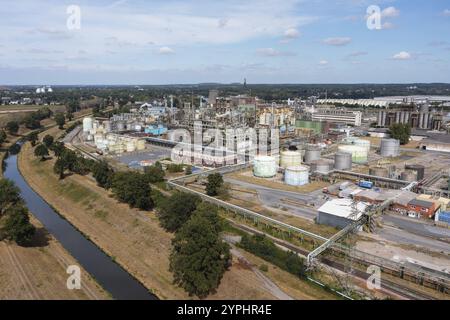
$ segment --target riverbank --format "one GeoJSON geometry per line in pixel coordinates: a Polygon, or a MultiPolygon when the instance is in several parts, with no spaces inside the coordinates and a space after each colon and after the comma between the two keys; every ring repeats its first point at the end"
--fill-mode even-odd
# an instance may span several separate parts
{"type": "MultiPolygon", "coordinates": [[[[169,270],[169,256],[171,248],[171,240],[173,235],[164,231],[159,225],[157,218],[153,212],[144,212],[129,208],[128,205],[118,203],[109,192],[97,186],[94,180],[88,176],[70,175],[60,182],[52,170],[54,159],[41,162],[33,156],[31,147],[27,142],[19,155],[19,167],[23,175],[32,188],[36,191],[62,215],[77,228],[91,239],[99,247],[161,299],[186,299],[190,298],[182,289],[172,284],[172,275],[169,270]]],[[[226,272],[216,293],[207,298],[212,299],[277,299],[267,288],[267,284],[250,269],[245,267],[236,258],[231,268],[226,272]]],[[[298,299],[311,299],[323,297],[323,292],[312,290],[293,290],[292,297],[298,299]]],[[[302,280],[287,276],[277,279],[279,286],[287,287],[292,282],[301,284],[302,280]]],[[[44,134],[58,135],[57,128],[53,128],[44,134]]]]}
{"type": "Polygon", "coordinates": [[[32,217],[31,222],[35,226],[37,231],[33,241],[33,247],[21,247],[13,243],[4,241],[0,242],[0,300],[100,300],[111,299],[111,296],[105,291],[101,287],[82,267],[81,269],[81,289],[77,290],[69,290],[66,285],[67,279],[70,276],[66,272],[68,266],[73,265],[79,265],[77,261],[70,255],[54,237],[49,234],[38,220],[32,217]]]}

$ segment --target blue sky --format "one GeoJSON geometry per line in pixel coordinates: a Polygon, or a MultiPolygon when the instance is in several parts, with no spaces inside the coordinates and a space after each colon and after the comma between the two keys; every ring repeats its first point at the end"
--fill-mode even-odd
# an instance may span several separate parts
{"type": "Polygon", "coordinates": [[[0,31],[0,84],[161,84],[215,82],[242,82],[245,77],[248,83],[335,83],[450,82],[450,0],[444,0],[245,0],[190,0],[146,0],[91,1],[31,0],[0,0],[1,10],[0,31]],[[367,7],[377,5],[381,11],[381,30],[369,30],[367,26],[367,7]],[[80,29],[67,29],[69,15],[66,8],[76,4],[80,10],[80,29]]]}

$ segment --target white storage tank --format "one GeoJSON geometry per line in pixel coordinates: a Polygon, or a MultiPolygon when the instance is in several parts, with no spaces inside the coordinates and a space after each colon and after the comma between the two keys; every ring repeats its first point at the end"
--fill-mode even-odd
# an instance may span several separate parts
{"type": "Polygon", "coordinates": [[[140,150],[145,150],[145,140],[141,140],[143,139],[139,140],[138,139],[137,144],[136,146],[137,150],[142,151],[140,150]]]}
{"type": "Polygon", "coordinates": [[[130,141],[126,143],[126,152],[134,152],[136,150],[136,146],[135,142],[131,141],[130,141]]]}
{"type": "Polygon", "coordinates": [[[88,133],[92,130],[93,130],[93,118],[89,117],[85,117],[83,120],[83,132],[88,133]]]}
{"type": "Polygon", "coordinates": [[[371,145],[370,141],[362,139],[358,139],[354,141],[354,145],[359,146],[365,147],[368,153],[370,150],[371,145]]]}
{"type": "Polygon", "coordinates": [[[302,157],[301,152],[297,151],[293,151],[287,150],[286,151],[282,151],[280,155],[280,167],[284,168],[298,166],[300,165],[302,161],[302,157]]]}
{"type": "Polygon", "coordinates": [[[277,171],[276,159],[274,157],[266,156],[258,156],[254,158],[253,174],[257,177],[268,178],[273,177],[276,175],[277,171]]]}
{"type": "Polygon", "coordinates": [[[380,149],[380,155],[384,157],[396,157],[399,155],[400,151],[400,141],[395,139],[383,139],[381,140],[380,149]]]}
{"type": "Polygon", "coordinates": [[[286,168],[284,176],[284,180],[287,185],[297,186],[301,186],[309,183],[309,168],[304,166],[291,166],[286,168]]]}
{"type": "Polygon", "coordinates": [[[344,152],[351,153],[352,155],[352,162],[355,163],[366,163],[368,159],[368,153],[366,148],[361,146],[353,145],[342,145],[338,146],[338,152],[344,152]]]}

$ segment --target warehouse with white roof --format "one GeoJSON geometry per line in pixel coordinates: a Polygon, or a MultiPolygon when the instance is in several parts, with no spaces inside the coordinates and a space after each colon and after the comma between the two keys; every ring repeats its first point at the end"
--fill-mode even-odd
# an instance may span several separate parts
{"type": "Polygon", "coordinates": [[[334,199],[327,202],[321,206],[318,210],[317,223],[322,224],[329,225],[334,227],[343,228],[357,220],[358,220],[365,211],[368,205],[363,202],[355,202],[351,199],[334,199]]]}

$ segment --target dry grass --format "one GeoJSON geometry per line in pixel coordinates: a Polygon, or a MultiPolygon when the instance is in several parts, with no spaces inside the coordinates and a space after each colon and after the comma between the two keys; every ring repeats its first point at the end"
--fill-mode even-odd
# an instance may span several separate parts
{"type": "Polygon", "coordinates": [[[67,275],[66,270],[69,265],[78,265],[74,258],[63,248],[59,242],[49,235],[37,220],[32,218],[32,223],[36,226],[37,230],[34,243],[35,247],[21,247],[11,243],[0,242],[0,300],[9,299],[43,299],[47,300],[62,299],[74,300],[83,299],[109,299],[110,295],[101,288],[89,275],[84,269],[81,270],[82,280],[82,286],[81,290],[70,290],[66,288],[67,275]]]}

